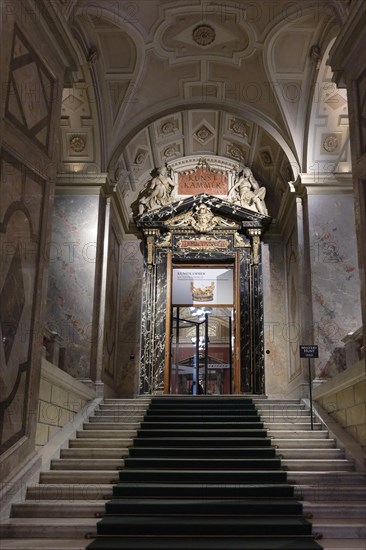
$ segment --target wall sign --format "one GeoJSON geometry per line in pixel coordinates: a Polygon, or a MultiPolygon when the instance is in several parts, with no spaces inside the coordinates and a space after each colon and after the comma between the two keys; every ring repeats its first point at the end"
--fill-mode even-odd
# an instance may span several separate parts
{"type": "Polygon", "coordinates": [[[205,193],[213,195],[228,195],[228,175],[224,173],[214,172],[202,167],[193,172],[188,174],[178,174],[178,195],[194,195],[202,193],[205,193]]]}
{"type": "Polygon", "coordinates": [[[317,358],[319,357],[318,352],[318,345],[300,345],[300,358],[317,358]]]}
{"type": "Polygon", "coordinates": [[[180,239],[177,243],[177,247],[181,249],[202,250],[215,250],[228,249],[230,246],[230,241],[226,239],[218,239],[211,237],[203,237],[199,238],[184,238],[180,239]]]}

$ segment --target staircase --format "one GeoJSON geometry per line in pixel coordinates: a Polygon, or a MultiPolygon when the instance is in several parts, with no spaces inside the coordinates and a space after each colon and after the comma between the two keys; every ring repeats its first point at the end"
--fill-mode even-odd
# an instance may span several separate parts
{"type": "Polygon", "coordinates": [[[328,432],[320,422],[314,422],[313,431],[310,430],[310,412],[297,400],[257,400],[257,408],[268,434],[272,439],[272,444],[277,446],[277,453],[283,457],[282,464],[288,468],[288,480],[295,483],[295,497],[302,499],[304,512],[312,516],[313,532],[322,534],[322,538],[319,542],[325,550],[342,549],[342,550],[361,549],[366,550],[366,473],[355,472],[353,463],[344,457],[344,452],[336,447],[336,441],[330,438],[328,432]]]}
{"type": "MultiPolygon", "coordinates": [[[[86,534],[96,535],[96,516],[109,515],[100,522],[99,533],[112,526],[113,534],[123,535],[126,545],[113,546],[111,536],[106,547],[101,538],[90,544],[89,548],[186,548],[195,549],[190,540],[204,531],[204,537],[209,544],[198,548],[255,548],[253,532],[263,531],[263,522],[254,516],[266,517],[266,528],[276,529],[276,524],[270,522],[273,511],[273,496],[270,502],[264,485],[273,487],[277,511],[288,537],[292,537],[295,527],[300,529],[302,542],[311,544],[309,548],[320,548],[311,537],[308,522],[300,517],[299,498],[305,514],[311,514],[312,532],[324,534],[320,544],[325,550],[365,548],[365,474],[353,472],[353,464],[346,460],[320,424],[315,424],[311,433],[309,412],[297,401],[254,400],[263,422],[263,429],[253,409],[236,414],[238,398],[229,397],[225,400],[231,406],[217,406],[220,398],[199,397],[193,398],[153,398],[153,404],[144,417],[150,399],[122,400],[106,400],[84,426],[69,443],[69,448],[61,450],[60,459],[52,461],[50,471],[41,473],[39,483],[28,487],[25,502],[13,505],[12,517],[0,525],[1,549],[68,549],[81,550],[87,546],[86,534]],[[173,545],[162,545],[158,516],[169,517],[164,524],[171,533],[179,533],[187,538],[176,538],[173,545]],[[179,437],[187,439],[177,446],[177,428],[168,423],[182,423],[182,409],[184,413],[184,426],[179,427],[179,437]],[[284,477],[286,473],[279,468],[278,455],[287,471],[287,480],[295,483],[294,493],[284,477]],[[254,471],[253,458],[260,458],[260,470],[254,471]],[[268,443],[263,430],[267,430],[277,451],[268,443]],[[224,528],[226,536],[224,545],[217,537],[224,528]],[[209,422],[213,438],[201,427],[209,422]],[[246,437],[244,449],[242,440],[234,442],[239,434],[246,437]],[[140,536],[144,533],[154,534],[154,538],[140,536]],[[243,546],[243,531],[249,545],[243,546]],[[225,430],[219,434],[224,418],[225,430]],[[134,440],[142,420],[139,437],[134,440]],[[192,444],[192,429],[197,437],[192,444]],[[113,490],[111,483],[119,481],[113,490]],[[193,408],[187,412],[187,403],[193,408]],[[129,453],[133,440],[135,444],[129,453]]],[[[273,546],[280,538],[270,537],[271,545],[262,548],[292,548],[292,546],[273,546]]]]}

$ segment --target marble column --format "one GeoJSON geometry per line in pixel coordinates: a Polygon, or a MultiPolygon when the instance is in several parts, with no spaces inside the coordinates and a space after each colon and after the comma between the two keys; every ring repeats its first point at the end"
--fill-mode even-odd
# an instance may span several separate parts
{"type": "Polygon", "coordinates": [[[307,190],[307,209],[310,262],[308,271],[311,282],[311,287],[313,318],[313,343],[319,344],[319,359],[314,361],[314,377],[325,380],[332,377],[346,368],[346,353],[343,340],[348,333],[356,331],[362,324],[360,300],[360,282],[357,253],[354,199],[351,174],[318,174],[315,179],[313,174],[302,174],[301,179],[307,190]]]}
{"type": "Polygon", "coordinates": [[[103,188],[106,184],[106,174],[87,178],[82,173],[58,175],[51,235],[46,323],[49,328],[60,335],[63,349],[63,361],[59,363],[59,367],[72,376],[92,385],[101,380],[101,363],[104,321],[103,317],[105,294],[105,251],[107,247],[106,224],[108,225],[108,199],[103,188]]]}

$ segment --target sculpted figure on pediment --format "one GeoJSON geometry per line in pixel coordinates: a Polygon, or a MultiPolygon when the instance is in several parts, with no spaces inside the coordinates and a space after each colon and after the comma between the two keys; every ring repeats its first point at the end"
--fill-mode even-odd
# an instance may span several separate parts
{"type": "Polygon", "coordinates": [[[260,187],[251,170],[247,166],[238,176],[228,195],[228,200],[232,203],[242,207],[251,209],[263,215],[269,215],[264,201],[266,191],[265,187],[260,187]]]}
{"type": "Polygon", "coordinates": [[[149,211],[155,210],[171,204],[174,198],[174,194],[175,184],[169,174],[167,167],[164,165],[157,169],[158,175],[152,179],[151,184],[147,184],[145,191],[146,192],[139,202],[139,215],[149,211]]]}

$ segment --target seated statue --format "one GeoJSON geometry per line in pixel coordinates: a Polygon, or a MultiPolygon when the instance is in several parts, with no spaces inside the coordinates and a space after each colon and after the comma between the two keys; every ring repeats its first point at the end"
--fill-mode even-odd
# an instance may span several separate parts
{"type": "Polygon", "coordinates": [[[154,210],[171,204],[173,200],[173,192],[175,185],[168,173],[168,168],[164,165],[157,169],[158,175],[151,180],[151,185],[148,184],[145,189],[146,193],[139,201],[139,215],[151,210],[154,210]]]}
{"type": "Polygon", "coordinates": [[[263,215],[268,215],[268,212],[264,202],[266,191],[265,187],[260,187],[257,181],[254,177],[251,170],[245,167],[241,175],[239,174],[235,182],[228,195],[228,200],[234,204],[236,204],[244,208],[248,208],[254,210],[263,215]]]}

